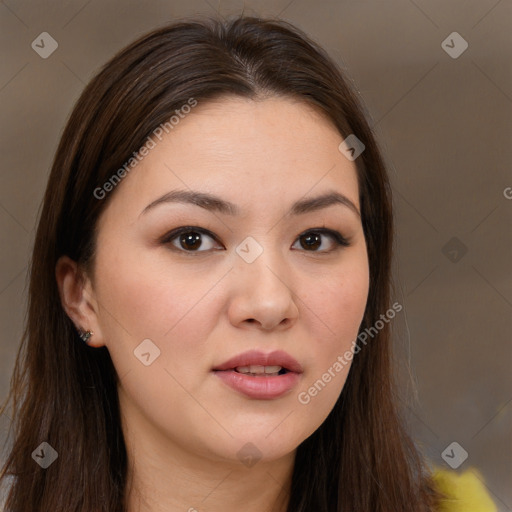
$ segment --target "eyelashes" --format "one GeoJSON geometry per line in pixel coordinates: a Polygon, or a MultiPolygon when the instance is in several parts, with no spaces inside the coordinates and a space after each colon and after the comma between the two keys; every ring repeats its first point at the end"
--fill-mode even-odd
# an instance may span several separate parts
{"type": "MultiPolygon", "coordinates": [[[[204,253],[210,252],[213,250],[225,250],[224,246],[220,243],[215,235],[208,230],[195,226],[184,226],[175,229],[163,236],[159,243],[169,246],[173,250],[187,254],[204,253]],[[209,240],[205,243],[204,239],[205,235],[209,240]]],[[[325,228],[311,228],[301,233],[297,238],[292,247],[299,243],[301,251],[323,254],[334,252],[350,245],[350,241],[337,231],[325,228]],[[327,249],[323,248],[325,239],[330,240],[331,244],[331,248],[327,249]]]]}

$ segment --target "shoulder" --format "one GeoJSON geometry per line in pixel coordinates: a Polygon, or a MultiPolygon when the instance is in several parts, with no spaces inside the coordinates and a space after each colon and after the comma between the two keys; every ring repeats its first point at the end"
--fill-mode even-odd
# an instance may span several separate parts
{"type": "Polygon", "coordinates": [[[476,470],[472,468],[461,474],[455,472],[442,469],[434,469],[433,474],[433,479],[436,486],[446,497],[442,502],[440,512],[497,512],[497,508],[490,496],[484,484],[483,478],[476,470]]]}

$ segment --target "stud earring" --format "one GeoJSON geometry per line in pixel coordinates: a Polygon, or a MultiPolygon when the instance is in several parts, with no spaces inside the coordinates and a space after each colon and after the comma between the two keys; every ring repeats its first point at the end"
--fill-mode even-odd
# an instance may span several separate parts
{"type": "Polygon", "coordinates": [[[85,331],[85,332],[80,329],[79,331],[79,335],[83,342],[87,343],[90,337],[94,334],[93,332],[89,330],[85,331]]]}

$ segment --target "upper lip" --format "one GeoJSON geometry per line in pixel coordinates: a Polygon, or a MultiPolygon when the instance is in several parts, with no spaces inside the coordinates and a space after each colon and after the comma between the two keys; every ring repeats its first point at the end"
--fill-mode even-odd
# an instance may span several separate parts
{"type": "Polygon", "coordinates": [[[263,366],[280,366],[290,371],[297,373],[302,373],[303,371],[302,366],[290,355],[284,351],[278,350],[266,353],[256,350],[250,350],[235,356],[212,369],[217,371],[230,370],[242,366],[260,365],[263,366]]]}

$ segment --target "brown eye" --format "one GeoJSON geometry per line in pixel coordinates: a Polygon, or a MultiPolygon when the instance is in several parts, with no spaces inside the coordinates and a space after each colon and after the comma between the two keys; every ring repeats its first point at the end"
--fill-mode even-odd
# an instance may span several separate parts
{"type": "Polygon", "coordinates": [[[301,246],[305,249],[309,249],[316,250],[320,245],[321,247],[321,241],[322,243],[321,237],[322,236],[317,233],[309,233],[311,234],[307,234],[300,237],[301,242],[301,246]]]}
{"type": "Polygon", "coordinates": [[[219,247],[213,235],[200,228],[192,227],[184,227],[173,230],[162,239],[162,243],[166,245],[171,245],[176,250],[187,253],[200,252],[205,252],[219,247]]]}
{"type": "Polygon", "coordinates": [[[310,230],[299,235],[298,240],[302,249],[309,252],[329,253],[334,251],[342,246],[346,247],[350,245],[348,240],[344,237],[339,232],[328,229],[316,229],[314,230],[310,230]],[[331,241],[329,249],[329,244],[327,241],[327,247],[325,247],[324,238],[331,241]]]}
{"type": "Polygon", "coordinates": [[[199,249],[202,243],[201,236],[198,232],[187,232],[179,236],[179,242],[182,248],[189,250],[194,250],[199,249]]]}

